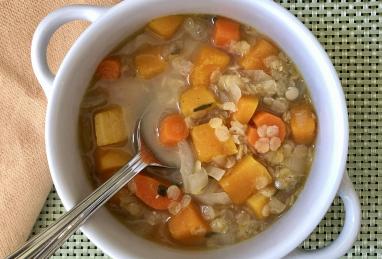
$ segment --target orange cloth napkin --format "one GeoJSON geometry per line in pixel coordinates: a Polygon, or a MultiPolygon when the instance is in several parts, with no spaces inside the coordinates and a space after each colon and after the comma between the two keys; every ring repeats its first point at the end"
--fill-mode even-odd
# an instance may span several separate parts
{"type": "MultiPolygon", "coordinates": [[[[51,188],[52,184],[47,164],[44,141],[44,123],[46,104],[46,98],[33,73],[31,65],[30,51],[32,36],[39,22],[52,11],[65,5],[74,4],[86,4],[109,5],[116,2],[112,0],[50,0],[28,1],[0,0],[0,7],[1,12],[0,19],[0,216],[0,258],[3,258],[25,242],[28,237],[51,188]]],[[[61,27],[52,38],[48,51],[48,61],[53,71],[56,71],[64,55],[78,36],[87,26],[87,22],[74,22],[61,27]]]]}

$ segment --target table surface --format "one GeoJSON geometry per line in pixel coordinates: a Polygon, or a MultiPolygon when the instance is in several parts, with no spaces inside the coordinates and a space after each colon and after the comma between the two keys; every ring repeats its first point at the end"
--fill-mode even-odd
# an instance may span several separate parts
{"type": "MultiPolygon", "coordinates": [[[[382,168],[382,31],[382,0],[376,0],[363,1],[357,0],[315,0],[311,1],[297,0],[277,0],[301,20],[315,35],[327,51],[339,75],[345,93],[349,115],[350,137],[347,171],[359,195],[362,206],[362,219],[361,232],[352,249],[347,253],[346,258],[382,258],[382,171],[378,168],[382,168]]],[[[328,244],[337,237],[342,227],[344,219],[344,210],[341,202],[337,197],[323,220],[313,233],[302,245],[305,249],[314,249],[322,247],[328,244]]],[[[89,257],[106,258],[107,256],[86,238],[81,232],[77,231],[55,254],[52,258],[71,257],[89,257]]],[[[65,211],[59,198],[53,188],[34,227],[34,234],[41,231],[56,220],[65,211]]]]}

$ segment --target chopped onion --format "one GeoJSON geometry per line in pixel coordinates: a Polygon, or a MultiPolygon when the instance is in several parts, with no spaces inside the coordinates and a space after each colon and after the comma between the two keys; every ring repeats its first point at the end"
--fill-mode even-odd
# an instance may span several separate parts
{"type": "Polygon", "coordinates": [[[190,187],[189,178],[188,178],[193,172],[195,162],[194,155],[188,142],[186,141],[181,141],[178,145],[180,161],[180,172],[182,177],[183,185],[185,192],[188,193],[190,192],[190,187]]]}
{"type": "Polygon", "coordinates": [[[207,186],[208,182],[208,176],[206,171],[202,167],[202,169],[191,174],[187,176],[187,181],[189,189],[188,193],[194,194],[198,194],[199,193],[207,186]]]}
{"type": "Polygon", "coordinates": [[[195,195],[194,196],[198,201],[204,204],[209,205],[227,205],[233,203],[227,194],[228,193],[223,192],[220,192],[216,193],[206,193],[195,195]]]}
{"type": "Polygon", "coordinates": [[[225,173],[225,170],[221,169],[217,167],[212,166],[208,166],[206,169],[208,175],[212,177],[218,181],[222,178],[225,173]]]}

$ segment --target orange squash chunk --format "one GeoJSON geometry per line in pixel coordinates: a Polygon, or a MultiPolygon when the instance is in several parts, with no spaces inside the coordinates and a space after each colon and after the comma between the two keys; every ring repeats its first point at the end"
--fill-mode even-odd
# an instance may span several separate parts
{"type": "Polygon", "coordinates": [[[95,160],[96,168],[97,172],[102,173],[104,173],[110,171],[115,171],[119,169],[131,159],[131,155],[128,153],[119,149],[110,149],[98,148],[96,151],[95,156],[95,160]]]}
{"type": "Polygon", "coordinates": [[[215,134],[215,130],[207,123],[196,126],[192,129],[191,134],[192,140],[198,159],[203,162],[209,162],[216,156],[237,154],[237,149],[235,144],[231,138],[224,142],[219,141],[215,134]]]}
{"type": "Polygon", "coordinates": [[[155,33],[161,37],[165,39],[170,39],[175,33],[183,22],[185,18],[184,16],[180,15],[169,15],[171,16],[166,16],[157,18],[152,20],[148,25],[148,28],[155,33]]]}
{"type": "Polygon", "coordinates": [[[243,124],[247,124],[250,120],[255,112],[259,103],[259,98],[255,96],[244,96],[239,99],[237,106],[237,110],[233,115],[236,120],[243,124]]]}
{"type": "Polygon", "coordinates": [[[263,214],[263,210],[266,204],[268,204],[270,200],[270,198],[263,195],[259,193],[257,193],[253,195],[246,201],[247,206],[251,208],[255,215],[258,220],[262,220],[266,218],[267,217],[263,214]]]}
{"type": "Polygon", "coordinates": [[[161,73],[165,70],[167,66],[167,62],[163,58],[161,54],[162,47],[158,46],[149,46],[140,50],[135,56],[134,61],[136,69],[138,76],[144,79],[149,79],[161,73]]]}
{"type": "Polygon", "coordinates": [[[219,182],[220,185],[223,189],[229,196],[234,204],[241,204],[245,202],[249,197],[261,187],[265,187],[267,185],[272,182],[272,178],[265,167],[261,163],[254,159],[251,155],[247,155],[247,156],[243,158],[230,170],[227,173],[219,182]]]}
{"type": "Polygon", "coordinates": [[[210,80],[211,75],[215,70],[219,70],[223,71],[227,67],[230,62],[230,56],[222,50],[208,46],[202,46],[199,50],[195,57],[194,62],[194,67],[191,73],[190,78],[190,82],[192,86],[197,87],[208,87],[210,80]]]}
{"type": "Polygon", "coordinates": [[[127,132],[125,124],[124,115],[123,109],[120,106],[114,107],[99,112],[94,115],[95,132],[96,138],[97,146],[103,146],[113,144],[120,143],[126,140],[128,136],[127,137],[127,132]]]}
{"type": "Polygon", "coordinates": [[[277,55],[279,51],[277,47],[276,47],[270,42],[264,39],[259,39],[256,43],[250,50],[239,62],[239,63],[244,69],[249,70],[266,70],[265,66],[264,65],[264,59],[270,56],[277,55]]]}
{"type": "Polygon", "coordinates": [[[316,117],[311,107],[307,104],[300,104],[291,108],[291,116],[290,125],[293,139],[296,143],[301,144],[310,144],[314,141],[316,134],[316,117]]]}
{"type": "Polygon", "coordinates": [[[176,215],[171,217],[168,223],[169,232],[174,239],[184,244],[197,244],[201,242],[204,238],[206,234],[209,230],[209,226],[202,217],[199,210],[195,204],[191,203],[190,205],[183,209],[176,215]]]}

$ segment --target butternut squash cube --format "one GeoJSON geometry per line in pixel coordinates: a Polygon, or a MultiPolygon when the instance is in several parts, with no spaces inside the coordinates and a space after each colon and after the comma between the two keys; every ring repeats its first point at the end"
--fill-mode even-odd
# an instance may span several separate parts
{"type": "Polygon", "coordinates": [[[225,52],[217,48],[205,45],[200,48],[197,53],[194,60],[194,65],[200,66],[209,65],[215,65],[222,69],[226,68],[230,62],[230,56],[225,52]]]}
{"type": "Polygon", "coordinates": [[[192,70],[189,78],[191,86],[197,88],[202,87],[206,88],[209,86],[211,79],[210,81],[211,76],[214,71],[219,70],[219,67],[216,65],[214,65],[210,64],[212,65],[207,65],[201,66],[203,65],[195,66],[192,70]]]}
{"type": "Polygon", "coordinates": [[[239,60],[239,63],[244,69],[249,70],[266,70],[265,66],[264,65],[264,59],[268,57],[273,55],[277,55],[279,51],[277,47],[276,47],[270,42],[264,39],[259,39],[256,43],[243,58],[239,60]]]}
{"type": "Polygon", "coordinates": [[[255,112],[259,103],[259,98],[255,96],[244,96],[239,99],[237,106],[237,110],[233,115],[236,120],[243,124],[247,124],[250,120],[255,112]]]}
{"type": "Polygon", "coordinates": [[[131,157],[130,154],[119,149],[110,149],[98,148],[95,154],[95,158],[96,170],[101,174],[105,172],[114,171],[120,169],[123,165],[129,161],[131,157]]]}
{"type": "Polygon", "coordinates": [[[215,156],[226,155],[232,155],[237,153],[237,149],[236,146],[231,138],[224,142],[219,141],[215,134],[215,130],[207,123],[194,127],[191,131],[191,135],[194,147],[196,151],[198,159],[203,162],[210,162],[215,156]]]}
{"type": "Polygon", "coordinates": [[[255,215],[258,220],[262,220],[266,218],[269,215],[264,214],[263,211],[264,207],[269,203],[270,199],[270,198],[263,195],[259,193],[257,193],[253,195],[246,201],[247,206],[250,208],[251,208],[255,215]]]}
{"type": "Polygon", "coordinates": [[[300,104],[291,108],[291,116],[290,123],[292,135],[294,141],[299,144],[310,144],[314,141],[316,134],[316,118],[314,113],[311,107],[307,104],[300,104]]]}
{"type": "Polygon", "coordinates": [[[124,114],[122,108],[118,106],[119,107],[115,107],[105,110],[101,111],[95,114],[94,119],[95,127],[95,131],[97,146],[102,146],[119,143],[124,141],[128,138],[124,118],[124,114]]]}
{"type": "Polygon", "coordinates": [[[148,28],[155,33],[165,39],[170,39],[175,33],[183,22],[185,18],[185,17],[181,15],[169,15],[171,16],[166,16],[157,18],[152,20],[148,25],[148,28]]]}
{"type": "Polygon", "coordinates": [[[196,244],[201,242],[209,230],[209,226],[202,217],[199,210],[195,204],[191,203],[190,205],[183,209],[176,215],[172,216],[169,221],[168,224],[169,231],[172,237],[173,238],[178,241],[185,244],[196,244]]]}
{"type": "Polygon", "coordinates": [[[208,46],[202,46],[198,51],[195,57],[194,62],[194,67],[191,73],[190,78],[190,82],[192,86],[199,87],[207,87],[210,83],[210,79],[211,75],[215,70],[219,70],[223,71],[230,63],[230,56],[222,50],[208,46]]]}
{"type": "Polygon", "coordinates": [[[183,93],[180,98],[180,107],[182,112],[184,116],[189,116],[199,111],[206,110],[216,103],[215,98],[213,93],[207,89],[205,88],[190,88],[183,93]]]}
{"type": "Polygon", "coordinates": [[[167,66],[167,62],[163,58],[161,54],[162,47],[158,46],[150,46],[140,50],[135,56],[134,60],[138,76],[144,79],[149,79],[161,73],[165,70],[167,66]]]}
{"type": "Polygon", "coordinates": [[[223,189],[229,196],[234,204],[241,204],[245,202],[254,192],[266,186],[272,182],[272,178],[265,167],[261,163],[254,159],[251,155],[248,155],[243,158],[230,170],[227,173],[219,182],[220,185],[223,189]]]}

